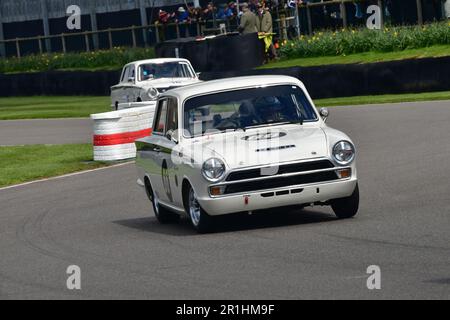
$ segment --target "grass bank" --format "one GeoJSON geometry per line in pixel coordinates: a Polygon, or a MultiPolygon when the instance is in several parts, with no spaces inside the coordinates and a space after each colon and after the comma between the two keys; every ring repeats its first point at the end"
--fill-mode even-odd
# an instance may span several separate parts
{"type": "Polygon", "coordinates": [[[85,70],[89,71],[104,70],[119,70],[127,63],[138,60],[155,58],[155,53],[153,48],[131,48],[117,47],[112,49],[77,53],[57,53],[30,55],[19,58],[14,57],[5,59],[0,59],[0,73],[17,73],[34,72],[56,70],[78,71],[85,70]]]}
{"type": "Polygon", "coordinates": [[[445,21],[422,26],[409,26],[387,27],[382,30],[371,30],[366,28],[356,29],[343,29],[340,31],[330,31],[318,32],[310,36],[301,36],[295,40],[283,42],[280,50],[280,54],[283,58],[290,59],[325,56],[336,56],[347,55],[366,52],[378,52],[376,53],[403,51],[404,50],[425,48],[437,45],[450,45],[450,22],[445,21]]]}
{"type": "Polygon", "coordinates": [[[71,118],[76,117],[89,117],[90,114],[111,111],[110,104],[110,97],[66,96],[36,96],[34,97],[14,97],[0,98],[0,120],[29,119],[71,118]]]}
{"type": "Polygon", "coordinates": [[[84,170],[99,168],[108,165],[105,163],[92,161],[93,155],[92,145],[88,144],[72,144],[70,145],[40,145],[24,146],[0,147],[0,183],[0,187],[3,187],[35,180],[57,176],[84,170]]]}
{"type": "Polygon", "coordinates": [[[437,45],[418,49],[409,49],[401,51],[389,52],[368,52],[346,55],[331,56],[311,57],[284,59],[264,65],[259,69],[270,68],[283,68],[299,66],[304,66],[302,67],[336,64],[367,63],[372,63],[388,61],[393,61],[407,59],[414,59],[450,56],[450,45],[437,45]]]}

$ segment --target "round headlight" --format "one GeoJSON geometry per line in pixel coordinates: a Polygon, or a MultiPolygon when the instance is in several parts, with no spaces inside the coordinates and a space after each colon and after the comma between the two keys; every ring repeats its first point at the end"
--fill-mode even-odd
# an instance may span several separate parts
{"type": "Polygon", "coordinates": [[[202,173],[204,177],[208,180],[212,182],[216,182],[222,178],[225,172],[225,165],[222,160],[221,160],[217,158],[210,158],[203,163],[202,168],[202,173]]]}
{"type": "Polygon", "coordinates": [[[339,141],[334,145],[332,155],[333,153],[333,157],[338,164],[343,165],[347,165],[351,163],[354,159],[355,157],[355,150],[354,145],[347,141],[339,141]]]}
{"type": "Polygon", "coordinates": [[[147,95],[148,93],[149,98],[153,99],[157,98],[157,97],[159,93],[157,89],[153,87],[152,87],[147,90],[147,95]]]}

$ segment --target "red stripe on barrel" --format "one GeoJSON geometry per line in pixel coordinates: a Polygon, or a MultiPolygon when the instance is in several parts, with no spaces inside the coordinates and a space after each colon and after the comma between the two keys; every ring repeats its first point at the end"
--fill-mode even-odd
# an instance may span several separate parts
{"type": "Polygon", "coordinates": [[[136,139],[143,138],[143,137],[151,135],[153,129],[149,128],[150,129],[146,129],[132,132],[127,132],[114,134],[98,135],[94,135],[93,140],[93,146],[106,146],[117,145],[121,144],[134,143],[136,139]]]}

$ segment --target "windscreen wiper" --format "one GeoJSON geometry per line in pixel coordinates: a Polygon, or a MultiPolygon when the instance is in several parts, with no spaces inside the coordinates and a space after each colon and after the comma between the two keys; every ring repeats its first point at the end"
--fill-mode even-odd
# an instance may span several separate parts
{"type": "Polygon", "coordinates": [[[292,124],[298,124],[303,125],[304,120],[303,120],[302,116],[300,119],[292,120],[287,123],[292,124]]]}

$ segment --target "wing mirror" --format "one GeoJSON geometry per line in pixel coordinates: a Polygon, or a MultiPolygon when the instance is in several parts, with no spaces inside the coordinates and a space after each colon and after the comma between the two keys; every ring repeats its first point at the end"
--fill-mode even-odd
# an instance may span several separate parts
{"type": "Polygon", "coordinates": [[[172,130],[168,130],[166,133],[166,138],[173,142],[177,144],[178,142],[178,140],[176,136],[176,132],[172,130]]]}
{"type": "Polygon", "coordinates": [[[324,108],[320,108],[319,113],[321,117],[322,117],[324,122],[326,122],[329,115],[329,113],[328,109],[323,107],[324,108]]]}

